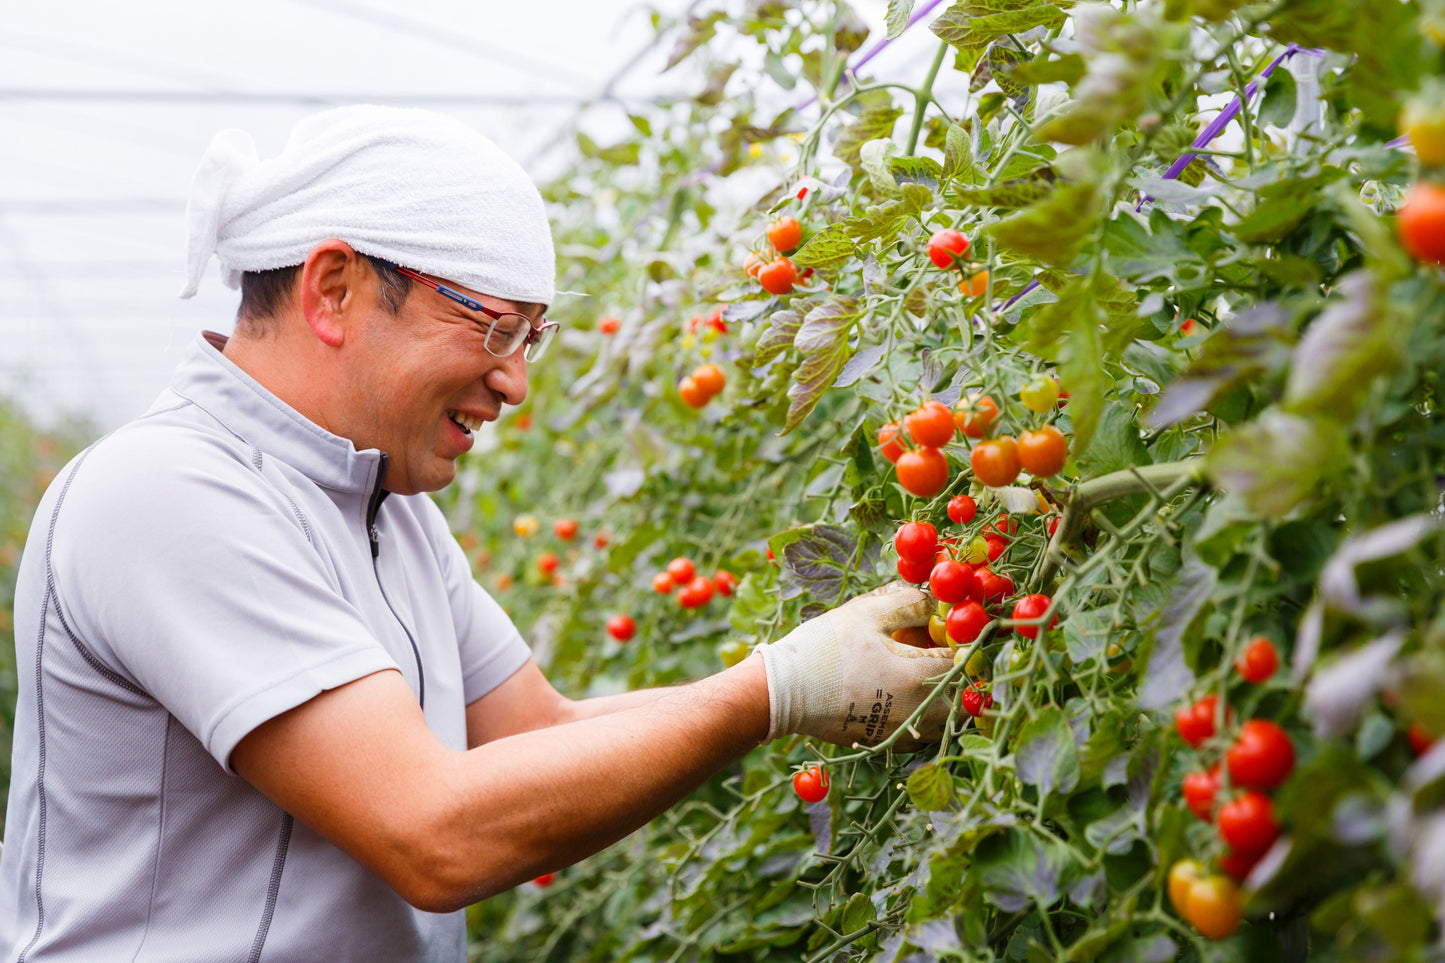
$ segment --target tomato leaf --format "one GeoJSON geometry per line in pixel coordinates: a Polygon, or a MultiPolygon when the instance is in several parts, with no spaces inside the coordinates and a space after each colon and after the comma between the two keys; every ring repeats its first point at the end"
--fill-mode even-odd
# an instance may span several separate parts
{"type": "Polygon", "coordinates": [[[846,933],[853,933],[859,931],[876,919],[876,909],[868,895],[860,892],[852,895],[844,906],[841,921],[841,932],[846,933]]]}
{"type": "Polygon", "coordinates": [[[968,133],[961,125],[953,123],[948,126],[945,136],[943,174],[946,179],[952,180],[957,179],[969,184],[975,184],[982,180],[982,176],[974,161],[968,133]]]}
{"type": "Polygon", "coordinates": [[[1178,423],[1199,413],[1232,388],[1268,375],[1282,367],[1289,357],[1290,315],[1276,303],[1264,303],[1242,311],[1207,340],[1198,361],[1183,376],[1167,387],[1147,417],[1147,426],[1157,429],[1178,423]]]}
{"type": "Polygon", "coordinates": [[[886,36],[890,41],[898,38],[907,27],[914,7],[914,0],[889,0],[886,16],[886,36]]]}
{"type": "Polygon", "coordinates": [[[1291,178],[1266,184],[1258,190],[1256,208],[1234,227],[1234,235],[1247,242],[1256,243],[1278,240],[1291,230],[1316,208],[1322,191],[1328,185],[1342,176],[1344,172],[1336,168],[1312,177],[1291,178]]]}
{"type": "Polygon", "coordinates": [[[1077,785],[1080,773],[1079,759],[1074,737],[1064,712],[1056,707],[1048,707],[1036,712],[1021,731],[1015,755],[1015,767],[1021,780],[1037,788],[1041,800],[1056,790],[1068,794],[1077,785]]]}
{"type": "Polygon", "coordinates": [[[853,123],[839,133],[833,144],[834,156],[852,168],[858,168],[860,161],[859,152],[863,144],[891,135],[896,122],[903,114],[903,110],[895,106],[886,92],[880,91],[859,98],[863,103],[862,113],[853,123]]]}
{"type": "Polygon", "coordinates": [[[1065,20],[1065,13],[1053,4],[1032,4],[1018,0],[965,0],[955,4],[934,20],[930,28],[942,40],[960,49],[981,48],[1004,34],[1019,33],[1040,26],[1055,27],[1065,20]]]}
{"type": "Polygon", "coordinates": [[[718,10],[701,17],[689,17],[686,30],[680,35],[663,69],[665,73],[714,37],[717,23],[727,17],[724,11],[718,10]]]}
{"type": "Polygon", "coordinates": [[[1398,313],[1385,302],[1373,274],[1361,270],[1342,277],[1334,287],[1340,298],[1332,299],[1306,329],[1295,349],[1283,399],[1286,409],[1302,413],[1321,411],[1343,419],[1349,417],[1380,375],[1396,371],[1403,360],[1403,330],[1398,313]]]}
{"type": "Polygon", "coordinates": [[[1152,643],[1146,647],[1147,664],[1136,702],[1140,709],[1155,710],[1168,708],[1189,689],[1195,678],[1185,658],[1184,635],[1200,614],[1216,588],[1218,573],[1191,553],[1187,555],[1165,604],[1159,611],[1159,619],[1149,636],[1152,643]]]}
{"type": "Polygon", "coordinates": [[[807,314],[797,332],[794,345],[805,358],[793,375],[794,383],[788,392],[790,404],[782,434],[790,433],[807,417],[827,389],[835,382],[853,351],[848,338],[859,315],[858,301],[852,297],[832,296],[807,314]]]}
{"type": "Polygon", "coordinates": [[[914,805],[920,809],[931,812],[942,811],[949,808],[954,798],[953,780],[948,771],[933,763],[927,763],[914,770],[909,776],[906,786],[910,798],[914,805]]]}
{"type": "Polygon", "coordinates": [[[803,247],[790,256],[796,267],[803,268],[813,267],[822,268],[839,264],[854,256],[856,249],[843,225],[838,223],[833,223],[816,233],[805,243],[803,247]]]}
{"type": "Polygon", "coordinates": [[[1006,248],[1057,266],[1067,266],[1083,242],[1093,232],[1102,201],[1098,186],[1092,182],[1079,183],[1058,183],[1048,195],[1024,209],[987,227],[986,232],[1006,248]]]}
{"type": "Polygon", "coordinates": [[[1207,457],[1207,471],[1221,488],[1238,494],[1252,510],[1267,517],[1280,518],[1319,492],[1320,483],[1349,463],[1344,428],[1332,420],[1306,418],[1271,409],[1255,421],[1237,428],[1218,442],[1207,457]]]}
{"type": "Polygon", "coordinates": [[[854,558],[859,552],[860,542],[857,535],[833,526],[818,524],[802,528],[797,538],[782,547],[782,598],[789,599],[807,594],[829,603],[837,602],[849,576],[862,567],[854,558]]]}
{"type": "Polygon", "coordinates": [[[803,322],[803,311],[796,305],[770,315],[769,327],[759,338],[755,346],[750,366],[755,368],[764,366],[778,357],[792,345],[803,322]]]}
{"type": "Polygon", "coordinates": [[[1339,737],[1352,730],[1365,710],[1374,704],[1377,694],[1390,678],[1390,669],[1405,640],[1404,632],[1395,629],[1376,639],[1333,660],[1326,665],[1316,668],[1305,694],[1305,705],[1312,717],[1315,734],[1320,738],[1339,737]]]}
{"type": "Polygon", "coordinates": [[[1168,937],[1162,934],[1156,933],[1132,937],[1126,941],[1113,946],[1100,959],[1101,963],[1168,963],[1176,958],[1178,950],[1177,945],[1168,937]]]}
{"type": "Polygon", "coordinates": [[[1063,875],[1070,863],[1068,855],[1058,843],[1041,841],[1031,834],[1019,829],[1009,829],[1001,842],[990,844],[980,849],[978,864],[981,868],[986,898],[1006,912],[1020,913],[1031,903],[1046,908],[1058,899],[1063,875]]]}

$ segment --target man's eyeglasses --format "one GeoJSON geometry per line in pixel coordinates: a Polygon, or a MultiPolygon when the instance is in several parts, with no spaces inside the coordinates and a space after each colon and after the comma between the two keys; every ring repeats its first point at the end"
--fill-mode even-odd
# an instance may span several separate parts
{"type": "Polygon", "coordinates": [[[531,363],[540,358],[557,333],[559,324],[545,320],[534,322],[523,314],[495,311],[433,279],[401,266],[385,262],[399,273],[486,317],[488,322],[477,321],[485,328],[484,348],[496,357],[508,357],[525,344],[524,358],[531,363]]]}

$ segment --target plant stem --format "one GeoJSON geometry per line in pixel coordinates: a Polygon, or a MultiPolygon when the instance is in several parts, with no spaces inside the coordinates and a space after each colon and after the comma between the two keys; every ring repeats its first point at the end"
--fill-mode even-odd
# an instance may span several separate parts
{"type": "Polygon", "coordinates": [[[941,42],[924,82],[916,93],[914,114],[905,153],[910,156],[914,154],[922,127],[927,107],[931,99],[932,88],[945,56],[950,46],[947,42],[941,42]]]}

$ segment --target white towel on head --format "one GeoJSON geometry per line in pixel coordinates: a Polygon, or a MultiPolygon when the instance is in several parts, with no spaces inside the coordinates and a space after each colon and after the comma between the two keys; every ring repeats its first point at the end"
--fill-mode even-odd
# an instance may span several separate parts
{"type": "Polygon", "coordinates": [[[237,288],[241,273],[302,264],[315,244],[335,237],[357,250],[458,284],[473,291],[515,301],[549,304],[555,293],[555,254],[541,195],[521,167],[486,137],[447,116],[423,110],[358,105],[322,112],[298,122],[280,156],[262,161],[246,132],[226,129],[214,137],[195,174],[187,209],[188,230],[185,298],[194,296],[212,253],[218,257],[226,285],[237,288]]]}

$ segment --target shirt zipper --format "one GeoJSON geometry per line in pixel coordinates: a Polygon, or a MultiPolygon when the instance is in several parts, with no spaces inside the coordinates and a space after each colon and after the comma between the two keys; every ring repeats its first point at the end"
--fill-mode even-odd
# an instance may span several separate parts
{"type": "Polygon", "coordinates": [[[373,562],[373,571],[383,598],[392,614],[403,630],[412,648],[418,675],[418,703],[424,710],[425,678],[419,648],[412,633],[396,611],[388,596],[380,574],[378,561],[380,550],[380,542],[376,522],[381,504],[388,493],[383,486],[387,465],[387,454],[383,452],[380,457],[375,486],[369,500],[366,518],[366,525],[373,562]]]}

